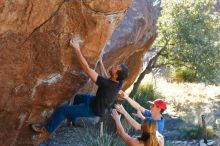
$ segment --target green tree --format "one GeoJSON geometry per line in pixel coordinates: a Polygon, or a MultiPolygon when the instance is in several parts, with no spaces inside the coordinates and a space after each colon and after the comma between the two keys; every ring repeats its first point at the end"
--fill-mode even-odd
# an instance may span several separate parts
{"type": "Polygon", "coordinates": [[[162,7],[161,16],[158,21],[158,37],[155,44],[156,48],[161,48],[158,46],[166,46],[166,50],[162,53],[158,59],[158,63],[169,64],[174,67],[179,67],[184,66],[191,70],[196,71],[196,77],[198,81],[207,81],[213,83],[219,83],[220,79],[220,30],[220,17],[219,13],[213,11],[213,8],[217,0],[198,0],[194,1],[188,0],[162,0],[162,7]]]}
{"type": "Polygon", "coordinates": [[[202,81],[219,84],[220,82],[220,12],[214,12],[213,10],[216,0],[198,0],[194,1],[190,0],[163,0],[161,4],[162,7],[161,16],[158,21],[158,36],[154,45],[155,50],[154,56],[150,58],[147,65],[134,84],[133,88],[130,94],[131,97],[135,95],[140,84],[145,75],[146,74],[150,73],[153,69],[168,65],[174,68],[179,68],[183,67],[186,68],[196,75],[192,76],[198,81],[202,81]]]}

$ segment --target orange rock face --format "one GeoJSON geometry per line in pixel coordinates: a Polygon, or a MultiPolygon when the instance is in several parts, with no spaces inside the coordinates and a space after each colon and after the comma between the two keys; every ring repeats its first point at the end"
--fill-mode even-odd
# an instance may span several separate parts
{"type": "Polygon", "coordinates": [[[145,0],[108,0],[79,0],[75,1],[65,0],[49,0],[45,1],[35,0],[14,0],[16,1],[1,0],[0,3],[0,91],[1,94],[0,99],[0,145],[7,146],[28,145],[32,145],[33,134],[28,125],[35,122],[46,122],[53,112],[55,107],[64,102],[69,100],[74,94],[86,84],[88,80],[87,76],[83,73],[74,55],[73,51],[69,46],[69,41],[71,37],[77,38],[81,43],[82,52],[91,67],[95,68],[101,54],[104,54],[104,63],[108,69],[112,63],[120,63],[124,62],[129,66],[131,74],[131,79],[127,81],[126,88],[131,84],[139,72],[143,55],[149,48],[154,40],[156,32],[155,24],[157,19],[156,9],[151,3],[145,0]]]}
{"type": "MultiPolygon", "coordinates": [[[[145,54],[150,48],[154,41],[156,37],[156,24],[158,17],[160,13],[160,3],[151,3],[150,0],[133,0],[132,4],[128,10],[123,20],[118,28],[116,29],[111,38],[107,43],[103,55],[103,61],[105,66],[108,71],[112,64],[116,64],[125,63],[128,67],[130,72],[129,77],[124,84],[123,89],[127,89],[135,80],[142,68],[143,60],[145,54]]],[[[84,88],[79,92],[95,92],[96,86],[93,84],[86,84],[84,88]]],[[[100,71],[99,65],[97,67],[96,71],[100,71]]]]}

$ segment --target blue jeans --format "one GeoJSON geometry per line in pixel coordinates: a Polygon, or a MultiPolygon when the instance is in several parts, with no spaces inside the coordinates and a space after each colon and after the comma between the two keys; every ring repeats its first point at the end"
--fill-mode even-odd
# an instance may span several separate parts
{"type": "Polygon", "coordinates": [[[67,118],[72,120],[74,123],[78,117],[92,117],[96,116],[92,109],[91,104],[92,99],[96,96],[95,95],[89,94],[77,94],[74,99],[74,104],[72,105],[63,105],[59,107],[58,108],[54,113],[50,121],[45,127],[48,131],[50,133],[51,133],[58,127],[61,122],[67,118]]]}

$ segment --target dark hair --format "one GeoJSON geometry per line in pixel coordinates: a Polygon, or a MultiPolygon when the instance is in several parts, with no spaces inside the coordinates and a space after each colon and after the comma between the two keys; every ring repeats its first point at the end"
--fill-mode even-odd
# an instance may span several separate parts
{"type": "Polygon", "coordinates": [[[121,64],[120,66],[121,68],[122,69],[117,72],[118,77],[117,80],[120,81],[121,81],[127,78],[129,74],[128,69],[128,68],[125,64],[121,64]]]}
{"type": "Polygon", "coordinates": [[[160,114],[161,114],[166,110],[162,109],[160,110],[160,114]]]}

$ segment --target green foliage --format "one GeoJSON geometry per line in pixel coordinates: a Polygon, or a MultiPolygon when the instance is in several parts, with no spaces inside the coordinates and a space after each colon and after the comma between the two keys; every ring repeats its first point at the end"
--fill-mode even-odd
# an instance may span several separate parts
{"type": "Polygon", "coordinates": [[[165,146],[173,146],[172,142],[168,141],[165,141],[165,146]]]}
{"type": "Polygon", "coordinates": [[[103,136],[100,136],[100,132],[97,131],[93,129],[94,130],[88,130],[87,133],[84,133],[82,141],[82,145],[85,146],[126,146],[122,139],[121,139],[116,135],[112,133],[113,134],[110,134],[106,132],[103,133],[103,136]]]}
{"type": "Polygon", "coordinates": [[[219,31],[220,27],[220,16],[219,12],[213,12],[213,7],[217,0],[198,0],[194,1],[190,0],[163,0],[162,3],[162,9],[161,16],[158,21],[158,37],[155,44],[156,48],[166,46],[166,49],[159,58],[159,62],[161,62],[164,64],[169,64],[174,67],[180,67],[184,66],[196,72],[196,79],[200,81],[208,81],[212,83],[220,83],[220,35],[219,31]],[[167,41],[169,44],[165,45],[167,41]]]}
{"type": "Polygon", "coordinates": [[[177,82],[179,83],[180,82],[194,82],[196,78],[196,72],[185,67],[180,67],[182,68],[176,68],[173,72],[171,76],[171,80],[172,79],[177,82]]]}
{"type": "Polygon", "coordinates": [[[212,126],[207,126],[207,137],[210,138],[214,137],[214,136],[216,133],[212,126]]]}
{"type": "MultiPolygon", "coordinates": [[[[150,104],[146,101],[152,101],[157,98],[161,98],[161,94],[156,91],[154,86],[153,83],[148,83],[144,85],[143,85],[138,88],[137,92],[133,98],[136,101],[142,106],[146,108],[147,109],[151,108],[150,107],[150,104]]],[[[125,108],[130,114],[136,112],[136,110],[135,109],[131,107],[131,105],[126,102],[124,106],[125,108]]]]}
{"type": "MultiPolygon", "coordinates": [[[[190,127],[183,129],[183,132],[185,132],[187,137],[190,139],[196,139],[203,138],[203,128],[201,126],[197,126],[195,127],[190,127]]],[[[211,126],[207,126],[206,131],[207,129],[207,138],[212,138],[215,134],[215,132],[211,126]]]]}
{"type": "Polygon", "coordinates": [[[183,132],[185,132],[187,137],[190,139],[195,139],[202,138],[202,127],[198,126],[196,127],[190,127],[183,129],[183,132]]]}

